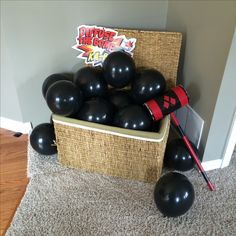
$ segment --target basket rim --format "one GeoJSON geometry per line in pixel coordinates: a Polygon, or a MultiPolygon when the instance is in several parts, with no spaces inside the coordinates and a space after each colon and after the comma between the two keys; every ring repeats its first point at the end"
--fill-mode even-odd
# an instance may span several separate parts
{"type": "Polygon", "coordinates": [[[126,28],[112,27],[114,28],[110,27],[113,29],[119,31],[126,31],[134,33],[144,33],[153,34],[153,32],[156,36],[156,33],[163,34],[173,35],[177,35],[182,38],[182,32],[174,31],[159,30],[145,29],[147,30],[143,29],[140,29],[126,28]]]}
{"type": "Polygon", "coordinates": [[[170,122],[169,115],[165,117],[161,120],[160,131],[158,132],[151,132],[134,130],[126,129],[118,127],[111,126],[80,120],[53,114],[52,119],[54,123],[83,129],[98,132],[119,136],[126,138],[130,138],[140,140],[154,142],[161,142],[164,138],[166,134],[169,123],[170,122]]]}

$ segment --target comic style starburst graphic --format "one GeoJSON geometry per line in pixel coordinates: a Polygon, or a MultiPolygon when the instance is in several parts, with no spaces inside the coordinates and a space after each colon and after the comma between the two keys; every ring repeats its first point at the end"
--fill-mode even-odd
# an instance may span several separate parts
{"type": "Polygon", "coordinates": [[[76,44],[72,48],[80,52],[80,54],[76,57],[84,60],[86,64],[91,64],[94,66],[102,65],[103,60],[105,59],[107,55],[113,51],[120,50],[126,51],[128,53],[132,55],[133,55],[132,51],[133,51],[135,47],[136,39],[134,38],[128,39],[123,35],[118,36],[118,32],[112,29],[102,27],[92,26],[82,25],[78,27],[78,34],[76,38],[76,44]],[[113,46],[105,48],[104,48],[97,46],[92,45],[93,40],[95,37],[91,39],[91,44],[84,44],[79,42],[84,41],[79,39],[83,38],[83,35],[81,38],[80,31],[81,27],[85,28],[90,29],[104,30],[104,32],[112,32],[114,36],[112,42],[111,40],[106,43],[113,46]]]}

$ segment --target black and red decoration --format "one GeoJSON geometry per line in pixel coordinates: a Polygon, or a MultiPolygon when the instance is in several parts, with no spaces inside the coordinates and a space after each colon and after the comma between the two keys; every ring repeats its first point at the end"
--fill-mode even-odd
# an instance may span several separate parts
{"type": "Polygon", "coordinates": [[[187,93],[184,88],[180,85],[175,87],[174,87],[167,91],[162,95],[152,99],[144,104],[147,107],[151,114],[154,121],[157,121],[164,118],[167,115],[184,106],[188,104],[189,99],[187,93]]]}
{"type": "MultiPolygon", "coordinates": [[[[93,67],[87,66],[79,69],[73,76],[63,73],[53,74],[46,78],[42,87],[42,93],[52,113],[76,119],[107,125],[116,126],[122,128],[144,131],[159,131],[160,121],[166,116],[170,114],[172,124],[177,130],[181,138],[171,146],[167,147],[168,161],[166,158],[166,163],[171,167],[179,171],[186,171],[191,169],[196,164],[211,191],[215,190],[214,186],[210,181],[200,162],[197,150],[190,142],[181,127],[174,113],[178,109],[188,104],[189,98],[187,93],[183,86],[179,85],[166,90],[166,81],[163,75],[155,69],[141,69],[137,70],[132,54],[122,50],[125,48],[131,52],[134,48],[136,39],[126,39],[125,36],[117,36],[115,31],[98,28],[98,31],[91,31],[91,28],[84,26],[78,27],[79,35],[76,42],[79,44],[73,47],[81,52],[80,57],[84,59],[88,65],[102,65],[102,67],[93,67]],[[108,47],[110,51],[101,53],[97,59],[91,49],[98,41],[99,32],[103,41],[99,42],[105,47],[108,47]],[[82,46],[84,34],[87,39],[91,38],[91,45],[82,46]],[[122,48],[120,51],[111,51],[115,44],[122,48]],[[105,37],[109,37],[110,41],[105,37]],[[121,44],[124,40],[125,44],[121,44]]],[[[179,173],[173,172],[162,176],[156,184],[154,194],[154,199],[158,209],[166,216],[171,217],[180,216],[189,210],[193,203],[195,194],[194,189],[187,177],[179,173]]],[[[30,137],[30,142],[33,148],[39,153],[45,155],[50,155],[56,153],[55,138],[52,120],[50,124],[42,124],[34,128],[30,137]]]]}
{"type": "Polygon", "coordinates": [[[179,122],[177,118],[174,113],[172,113],[170,114],[171,118],[171,121],[173,125],[174,125],[177,131],[185,144],[185,146],[191,155],[194,160],[194,161],[197,166],[199,170],[206,182],[210,191],[214,191],[216,190],[214,185],[213,184],[210,180],[205,171],[202,165],[196,152],[192,146],[188,138],[185,134],[182,128],[181,127],[179,122]]]}

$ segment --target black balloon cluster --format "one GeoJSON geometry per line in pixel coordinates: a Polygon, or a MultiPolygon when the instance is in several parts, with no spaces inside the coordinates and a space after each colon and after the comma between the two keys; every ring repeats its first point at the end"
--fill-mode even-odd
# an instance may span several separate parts
{"type": "MultiPolygon", "coordinates": [[[[166,86],[165,79],[161,73],[154,69],[147,68],[137,69],[133,58],[128,54],[122,51],[117,51],[109,54],[105,60],[102,67],[84,67],[80,69],[73,75],[60,73],[51,75],[45,79],[42,88],[43,95],[52,113],[76,119],[124,128],[145,131],[153,131],[157,132],[159,129],[159,123],[154,123],[150,114],[143,104],[152,98],[161,96],[165,92],[166,86]]],[[[184,214],[191,206],[194,200],[194,190],[192,185],[184,175],[174,172],[162,176],[155,186],[154,197],[157,207],[164,215],[172,217],[178,216],[184,214]]],[[[55,137],[52,119],[51,122],[41,124],[34,128],[30,137],[30,142],[33,148],[39,153],[45,155],[50,155],[56,153],[55,137]]],[[[167,149],[165,161],[167,166],[184,171],[193,168],[193,162],[190,155],[186,154],[186,150],[180,142],[172,142],[167,149]]]]}
{"type": "MultiPolygon", "coordinates": [[[[154,192],[154,199],[158,209],[166,216],[171,217],[176,217],[181,215],[187,212],[193,204],[195,196],[193,186],[186,176],[180,173],[176,172],[169,172],[161,177],[156,184],[154,192]]],[[[193,168],[195,163],[193,159],[185,145],[182,139],[178,138],[172,140],[167,144],[165,153],[164,162],[165,167],[173,170],[182,171],[188,171],[193,168]]],[[[196,153],[198,153],[198,149],[191,143],[193,148],[196,153]]]]}
{"type": "MultiPolygon", "coordinates": [[[[159,96],[165,91],[166,87],[165,79],[159,71],[152,69],[136,69],[134,59],[128,54],[122,51],[116,51],[109,54],[105,60],[102,67],[84,67],[79,69],[75,74],[69,73],[58,73],[48,76],[44,81],[42,87],[42,93],[50,110],[55,114],[81,120],[119,127],[129,129],[158,132],[159,128],[159,123],[154,123],[150,115],[146,109],[142,104],[152,98],[159,96]]],[[[30,139],[32,147],[39,153],[45,155],[50,155],[56,153],[55,137],[53,124],[51,116],[50,123],[42,123],[33,129],[30,139]]]]}
{"type": "Polygon", "coordinates": [[[78,70],[74,75],[73,80],[64,74],[54,74],[45,79],[43,84],[42,91],[48,106],[52,113],[77,119],[92,122],[130,129],[149,131],[157,131],[158,126],[153,124],[153,120],[146,109],[142,104],[151,98],[161,95],[165,90],[166,86],[164,77],[159,71],[152,69],[147,69],[137,70],[133,58],[128,54],[122,51],[116,51],[109,54],[105,60],[102,67],[84,67],[78,70]]]}

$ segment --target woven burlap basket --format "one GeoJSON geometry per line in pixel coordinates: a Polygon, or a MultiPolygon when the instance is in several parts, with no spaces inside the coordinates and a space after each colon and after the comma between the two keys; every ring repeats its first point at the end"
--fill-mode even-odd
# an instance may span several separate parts
{"type": "MultiPolygon", "coordinates": [[[[131,179],[141,180],[147,182],[152,182],[157,181],[161,173],[163,162],[164,153],[169,131],[170,121],[168,116],[161,121],[161,126],[158,133],[131,130],[108,126],[64,117],[53,114],[53,119],[54,123],[59,160],[62,165],[113,176],[131,179]]],[[[137,67],[144,67],[155,68],[163,74],[167,82],[169,88],[175,85],[177,73],[182,36],[181,33],[172,32],[145,31],[122,29],[115,29],[119,31],[119,35],[123,34],[128,38],[136,38],[137,40],[134,52],[134,59],[137,67]]]]}

